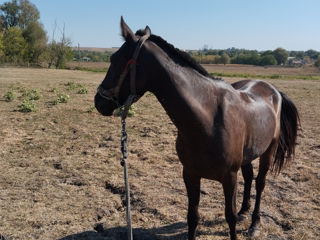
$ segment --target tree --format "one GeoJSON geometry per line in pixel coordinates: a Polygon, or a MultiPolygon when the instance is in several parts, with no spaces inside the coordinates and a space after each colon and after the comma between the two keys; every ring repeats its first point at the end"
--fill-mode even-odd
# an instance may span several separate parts
{"type": "Polygon", "coordinates": [[[319,55],[317,60],[314,64],[314,66],[320,68],[320,55],[319,55]]]}
{"type": "Polygon", "coordinates": [[[320,54],[320,53],[314,50],[311,49],[305,52],[305,54],[311,58],[311,59],[316,60],[320,54]]]}
{"type": "Polygon", "coordinates": [[[19,8],[17,0],[13,0],[12,2],[6,2],[2,5],[0,5],[0,17],[3,25],[5,29],[9,29],[11,27],[18,26],[19,18],[19,8]]]}
{"type": "MultiPolygon", "coordinates": [[[[2,15],[0,15],[0,33],[3,32],[5,28],[4,21],[2,17],[2,15]]],[[[1,8],[1,4],[0,7],[1,8]]],[[[0,10],[1,12],[1,9],[0,10]]]]}
{"type": "Polygon", "coordinates": [[[304,51],[290,51],[290,52],[289,56],[292,57],[298,58],[299,59],[303,59],[304,55],[304,51]]]}
{"type": "Polygon", "coordinates": [[[230,57],[225,53],[223,53],[220,58],[221,63],[225,65],[229,63],[230,63],[230,57]]]}
{"type": "Polygon", "coordinates": [[[29,2],[29,0],[19,0],[19,5],[20,11],[18,19],[18,24],[21,29],[26,29],[30,23],[31,24],[38,23],[40,16],[40,14],[38,10],[35,5],[29,2]]]}
{"type": "Polygon", "coordinates": [[[0,63],[2,59],[2,58],[4,55],[4,50],[3,39],[3,35],[0,31],[0,63]]]}
{"type": "Polygon", "coordinates": [[[311,58],[308,56],[304,56],[303,59],[306,64],[310,64],[311,62],[311,58]]]}
{"type": "Polygon", "coordinates": [[[25,56],[27,45],[27,44],[22,35],[22,31],[16,27],[11,27],[4,33],[3,38],[3,42],[5,59],[9,62],[13,63],[17,63],[22,62],[25,60],[25,56]]]}
{"type": "Polygon", "coordinates": [[[52,40],[48,45],[48,50],[47,54],[48,62],[48,68],[52,68],[51,67],[53,64],[57,69],[62,68],[65,66],[66,62],[72,59],[73,55],[71,47],[71,40],[65,36],[65,26],[63,27],[61,38],[59,42],[55,41],[54,36],[55,36],[55,32],[57,27],[55,22],[55,27],[54,27],[52,40]]]}
{"type": "Polygon", "coordinates": [[[281,48],[277,48],[277,49],[273,51],[273,55],[277,61],[278,65],[285,64],[287,60],[289,55],[287,51],[285,49],[281,48]]]}
{"type": "Polygon", "coordinates": [[[28,24],[23,32],[23,36],[27,43],[28,44],[27,49],[27,61],[30,62],[34,63],[38,63],[39,61],[40,56],[46,51],[47,38],[46,33],[43,28],[42,24],[41,24],[37,22],[33,22],[28,24]]]}
{"type": "Polygon", "coordinates": [[[271,65],[277,65],[277,61],[273,55],[269,54],[270,55],[265,55],[261,57],[260,64],[260,65],[264,66],[271,65]]]}
{"type": "Polygon", "coordinates": [[[6,2],[2,5],[0,5],[0,16],[1,20],[0,22],[4,27],[5,29],[9,29],[11,27],[17,27],[21,29],[25,29],[30,23],[33,23],[38,21],[40,17],[39,11],[37,9],[34,4],[30,3],[29,0],[13,0],[10,2],[6,2]]]}
{"type": "MultiPolygon", "coordinates": [[[[0,33],[2,28],[6,32],[13,27],[15,27],[15,32],[17,35],[17,29],[22,30],[22,35],[27,45],[26,49],[19,55],[24,55],[24,61],[31,62],[35,63],[39,61],[39,58],[46,48],[47,39],[46,34],[42,25],[39,21],[40,14],[38,10],[35,5],[29,2],[29,0],[12,0],[0,5],[0,33]]],[[[6,55],[13,49],[9,49],[6,54],[6,55]]],[[[13,33],[11,30],[10,37],[13,33]]],[[[15,52],[14,59],[17,55],[15,52]]],[[[18,45],[16,49],[20,49],[18,45]]],[[[14,60],[11,57],[10,61],[14,60]]],[[[8,55],[6,59],[10,58],[8,55]]]]}
{"type": "Polygon", "coordinates": [[[273,55],[273,51],[269,50],[262,52],[261,56],[264,56],[273,55]]]}

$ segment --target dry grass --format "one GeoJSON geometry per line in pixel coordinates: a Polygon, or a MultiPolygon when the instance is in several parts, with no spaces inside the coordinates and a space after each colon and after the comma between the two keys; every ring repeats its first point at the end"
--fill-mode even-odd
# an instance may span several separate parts
{"type": "MultiPolygon", "coordinates": [[[[258,66],[247,65],[229,64],[225,65],[217,64],[203,64],[202,66],[210,73],[244,74],[257,75],[267,75],[302,76],[320,76],[320,68],[316,68],[308,65],[300,67],[292,67],[270,66],[264,66],[266,67],[258,66]]],[[[68,62],[68,66],[73,69],[77,67],[87,68],[92,69],[107,69],[110,65],[110,63],[100,62],[68,62]]]]}
{"type": "MultiPolygon", "coordinates": [[[[114,52],[118,50],[119,48],[116,47],[112,48],[103,48],[87,47],[80,47],[80,51],[85,51],[100,52],[102,53],[107,52],[114,52]]],[[[77,50],[75,51],[79,50],[78,47],[72,47],[72,50],[77,50]]]]}
{"type": "Polygon", "coordinates": [[[225,73],[229,73],[257,75],[273,75],[302,76],[319,76],[320,74],[320,69],[308,65],[300,67],[293,67],[271,66],[258,66],[246,65],[230,64],[226,65],[214,64],[203,64],[204,68],[209,72],[225,73]]]}
{"type": "MultiPolygon", "coordinates": [[[[11,102],[0,101],[0,164],[1,168],[0,183],[0,233],[8,239],[125,239],[125,209],[123,203],[123,189],[122,169],[119,162],[120,119],[116,117],[102,117],[96,112],[91,112],[96,88],[103,78],[104,74],[76,71],[5,68],[0,68],[0,98],[11,88],[18,89],[40,89],[42,98],[36,102],[38,111],[30,113],[17,112],[17,107],[22,100],[20,96],[11,102]],[[67,82],[82,83],[90,92],[85,95],[79,95],[76,90],[67,90],[67,82]],[[57,94],[53,90],[70,94],[70,101],[65,104],[51,105],[57,94]]],[[[182,169],[176,155],[174,145],[176,130],[152,94],[146,94],[136,105],[136,116],[128,119],[130,180],[132,191],[132,214],[135,239],[162,239],[177,240],[186,238],[186,219],[187,198],[181,174],[182,169]]],[[[298,106],[302,118],[303,130],[299,135],[299,143],[295,162],[278,177],[269,175],[261,206],[262,216],[262,233],[260,239],[270,239],[315,240],[320,238],[320,131],[319,127],[320,107],[320,81],[302,80],[268,80],[290,96],[298,106]]],[[[224,219],[224,200],[221,186],[216,182],[203,180],[200,207],[201,222],[198,233],[198,239],[227,239],[228,229],[224,219]]],[[[250,220],[237,225],[239,239],[247,239],[246,232],[250,220]]],[[[240,176],[238,206],[241,200],[243,184],[240,176]]],[[[255,66],[250,73],[255,74],[255,66]]]]}
{"type": "Polygon", "coordinates": [[[71,69],[78,68],[76,67],[91,69],[106,69],[107,72],[108,67],[109,69],[110,63],[102,62],[80,62],[72,61],[67,64],[71,69]]]}

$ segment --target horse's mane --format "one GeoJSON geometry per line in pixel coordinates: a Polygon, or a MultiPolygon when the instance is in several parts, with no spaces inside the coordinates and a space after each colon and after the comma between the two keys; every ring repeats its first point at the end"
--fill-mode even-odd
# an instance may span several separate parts
{"type": "MultiPolygon", "coordinates": [[[[181,65],[188,66],[194,69],[204,76],[215,79],[198,63],[187,53],[179,49],[174,47],[174,46],[163,39],[159,36],[151,34],[149,38],[148,39],[157,45],[163,50],[172,56],[175,56],[175,60],[174,58],[173,60],[181,65]]],[[[135,35],[142,36],[145,34],[145,30],[138,30],[135,35]]]]}

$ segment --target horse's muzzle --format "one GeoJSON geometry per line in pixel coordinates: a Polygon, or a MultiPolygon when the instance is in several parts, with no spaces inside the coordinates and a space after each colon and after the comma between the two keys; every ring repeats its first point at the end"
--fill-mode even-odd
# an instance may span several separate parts
{"type": "Polygon", "coordinates": [[[95,96],[94,100],[95,104],[95,108],[99,111],[98,112],[104,116],[110,116],[112,115],[114,110],[117,108],[117,104],[114,101],[105,99],[101,97],[99,93],[98,92],[95,96]]]}

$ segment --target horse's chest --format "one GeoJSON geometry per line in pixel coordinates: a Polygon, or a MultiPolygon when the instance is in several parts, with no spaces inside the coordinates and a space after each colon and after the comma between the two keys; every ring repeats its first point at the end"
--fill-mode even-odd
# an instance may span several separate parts
{"type": "Polygon", "coordinates": [[[221,169],[225,167],[225,163],[226,163],[222,149],[217,146],[210,144],[206,143],[206,141],[183,141],[179,136],[176,143],[176,147],[179,158],[184,168],[189,169],[189,171],[193,171],[194,173],[206,178],[214,179],[218,180],[220,177],[221,169]]]}

